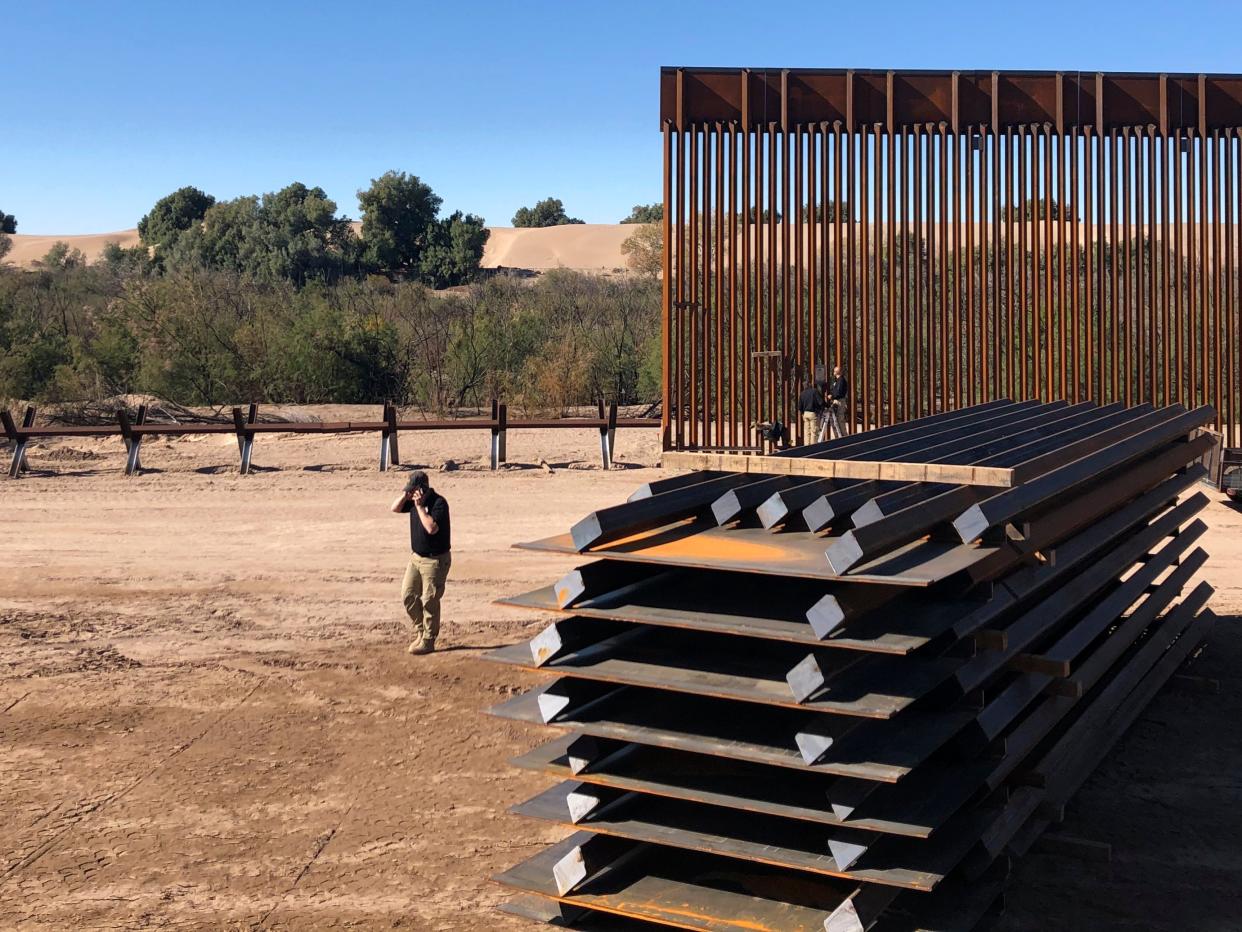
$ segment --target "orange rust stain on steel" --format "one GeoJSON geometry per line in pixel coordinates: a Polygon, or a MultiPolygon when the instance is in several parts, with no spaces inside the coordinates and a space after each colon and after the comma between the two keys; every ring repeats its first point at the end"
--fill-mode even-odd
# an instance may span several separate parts
{"type": "MultiPolygon", "coordinates": [[[[636,907],[647,912],[636,912],[637,916],[645,918],[649,916],[649,910],[653,907],[661,913],[665,915],[685,918],[712,923],[718,923],[722,919],[717,915],[690,909],[679,909],[663,903],[651,903],[643,900],[631,905],[624,901],[618,905],[617,909],[628,909],[632,910],[636,907]]],[[[780,932],[767,924],[740,919],[735,916],[729,916],[728,921],[730,928],[752,930],[756,932],[780,932]]]]}
{"type": "Polygon", "coordinates": [[[655,544],[643,549],[644,554],[656,557],[670,557],[757,562],[764,561],[780,562],[789,560],[791,555],[786,549],[780,546],[724,539],[718,536],[694,535],[684,538],[655,544]]]}

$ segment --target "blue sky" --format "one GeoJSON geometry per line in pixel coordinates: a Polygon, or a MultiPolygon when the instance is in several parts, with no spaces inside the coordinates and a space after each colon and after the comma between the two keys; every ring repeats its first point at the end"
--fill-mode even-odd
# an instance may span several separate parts
{"type": "Polygon", "coordinates": [[[336,3],[214,0],[209,3],[143,0],[9,1],[0,11],[5,66],[0,86],[0,208],[18,217],[19,232],[57,235],[130,228],[158,197],[189,183],[222,198],[277,189],[294,180],[322,186],[351,218],[358,214],[355,192],[388,168],[416,173],[445,199],[445,208],[479,213],[494,225],[507,225],[516,208],[548,195],[561,197],[570,213],[591,222],[617,222],[634,203],[658,201],[661,191],[657,82],[660,65],[1241,72],[1242,3],[1047,2],[841,3],[625,2],[336,3]]]}

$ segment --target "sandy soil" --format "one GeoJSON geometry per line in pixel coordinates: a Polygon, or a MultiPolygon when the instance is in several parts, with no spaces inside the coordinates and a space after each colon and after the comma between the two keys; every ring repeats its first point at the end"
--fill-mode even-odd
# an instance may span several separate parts
{"type": "MultiPolygon", "coordinates": [[[[464,467],[432,478],[453,504],[455,558],[445,603],[443,653],[408,657],[397,590],[407,547],[407,523],[386,511],[404,476],[375,471],[376,438],[258,438],[255,476],[236,475],[236,446],[229,436],[144,444],[145,476],[125,479],[119,441],[53,443],[31,450],[35,474],[0,489],[0,929],[528,929],[490,909],[503,895],[486,878],[560,835],[506,815],[505,806],[534,794],[545,782],[504,762],[542,737],[533,730],[489,718],[480,711],[529,684],[519,673],[479,661],[482,650],[529,636],[542,619],[490,604],[495,597],[545,583],[573,565],[573,559],[513,551],[510,543],[560,531],[591,508],[619,501],[638,483],[655,477],[657,431],[619,432],[620,469],[599,471],[593,431],[511,433],[509,469],[495,475],[485,469],[486,435],[462,432],[402,437],[407,461],[436,468],[450,456],[464,467]],[[531,467],[543,457],[554,471],[531,467]]],[[[1242,911],[1242,806],[1238,636],[1223,623],[1195,671],[1223,681],[1219,697],[1167,690],[1083,793],[1062,830],[1115,844],[1112,865],[1036,856],[1023,863],[1006,928],[1235,928],[1242,911]]],[[[1217,611],[1237,615],[1242,604],[1238,511],[1213,503],[1209,576],[1218,586],[1217,611]]]]}
{"type": "Polygon", "coordinates": [[[68,235],[64,236],[33,234],[11,234],[12,248],[2,261],[23,268],[29,268],[44,256],[59,240],[83,252],[89,262],[98,261],[106,244],[115,243],[126,249],[140,243],[136,228],[111,233],[68,235]]]}
{"type": "Polygon", "coordinates": [[[638,229],[635,225],[607,224],[574,224],[544,228],[492,228],[481,264],[483,268],[505,267],[522,269],[545,270],[563,267],[583,271],[611,271],[628,268],[627,260],[621,251],[621,244],[638,229]]]}
{"type": "MultiPolygon", "coordinates": [[[[626,257],[621,252],[621,243],[637,229],[632,225],[608,224],[575,224],[545,228],[517,228],[493,227],[481,263],[482,268],[506,268],[539,271],[562,268],[584,271],[610,272],[628,268],[626,257]]],[[[139,243],[137,229],[107,233],[63,236],[24,234],[12,235],[12,249],[3,261],[27,269],[44,256],[58,240],[82,251],[90,262],[97,261],[107,243],[114,242],[125,248],[139,243]]]]}

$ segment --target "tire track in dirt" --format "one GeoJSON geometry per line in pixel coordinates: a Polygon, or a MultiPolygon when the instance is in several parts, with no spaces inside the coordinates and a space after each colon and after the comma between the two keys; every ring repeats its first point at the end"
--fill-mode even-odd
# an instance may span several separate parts
{"type": "Polygon", "coordinates": [[[235,704],[220,714],[195,736],[175,749],[151,768],[116,792],[108,794],[93,802],[72,810],[63,828],[21,859],[5,868],[0,875],[0,887],[5,886],[22,871],[31,866],[54,848],[75,829],[82,825],[87,817],[102,811],[113,803],[121,800],[180,755],[188,750],[247,702],[252,695],[264,684],[265,680],[260,680],[235,704]]]}

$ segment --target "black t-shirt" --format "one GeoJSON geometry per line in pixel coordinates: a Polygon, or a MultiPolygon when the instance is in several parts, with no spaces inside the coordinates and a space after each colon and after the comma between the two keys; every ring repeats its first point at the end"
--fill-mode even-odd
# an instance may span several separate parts
{"type": "Polygon", "coordinates": [[[799,397],[798,407],[800,412],[808,412],[818,414],[823,411],[825,405],[821,388],[817,385],[812,385],[802,391],[799,397]]]}
{"type": "Polygon", "coordinates": [[[450,551],[450,516],[448,503],[444,497],[430,489],[425,493],[424,504],[439,528],[435,534],[428,534],[423,526],[420,516],[415,509],[412,501],[407,501],[404,510],[410,513],[410,530],[411,548],[413,552],[425,557],[439,556],[450,551]]]}
{"type": "Polygon", "coordinates": [[[840,376],[833,381],[831,388],[831,394],[834,399],[846,399],[849,394],[849,386],[845,376],[840,376]]]}

